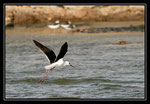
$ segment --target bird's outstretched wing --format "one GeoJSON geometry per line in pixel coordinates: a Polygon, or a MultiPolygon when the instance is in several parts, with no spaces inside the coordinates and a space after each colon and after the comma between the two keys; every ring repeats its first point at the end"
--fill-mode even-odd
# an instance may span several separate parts
{"type": "Polygon", "coordinates": [[[56,59],[55,60],[56,63],[59,59],[63,58],[66,53],[68,49],[68,45],[66,41],[62,46],[58,55],[56,59]]]}
{"type": "Polygon", "coordinates": [[[41,51],[46,55],[46,57],[51,64],[55,61],[56,57],[55,52],[54,54],[53,50],[50,49],[40,43],[35,40],[33,40],[33,41],[38,48],[42,50],[41,51]]]}

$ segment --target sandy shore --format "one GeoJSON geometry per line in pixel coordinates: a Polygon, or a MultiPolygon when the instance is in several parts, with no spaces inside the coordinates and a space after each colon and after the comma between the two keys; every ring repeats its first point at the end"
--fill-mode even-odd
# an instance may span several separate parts
{"type": "Polygon", "coordinates": [[[8,24],[21,25],[48,24],[53,23],[54,21],[59,19],[62,22],[66,22],[64,21],[68,20],[72,21],[72,23],[84,23],[109,21],[144,21],[144,6],[102,6],[60,6],[32,6],[34,5],[25,6],[17,5],[19,6],[7,5],[6,6],[6,13],[5,24],[8,25],[8,24]]]}

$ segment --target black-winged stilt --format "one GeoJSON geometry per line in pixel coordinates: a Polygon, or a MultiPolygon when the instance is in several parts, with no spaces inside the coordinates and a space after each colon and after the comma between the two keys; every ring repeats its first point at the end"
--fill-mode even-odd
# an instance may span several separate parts
{"type": "Polygon", "coordinates": [[[60,27],[60,21],[58,20],[56,21],[54,22],[56,23],[49,25],[47,26],[52,29],[56,29],[60,27]]]}
{"type": "Polygon", "coordinates": [[[66,41],[64,44],[63,44],[57,57],[56,56],[54,52],[52,52],[54,51],[50,49],[40,43],[35,40],[33,40],[33,41],[38,48],[43,52],[50,63],[50,65],[46,66],[45,67],[46,71],[44,75],[40,81],[44,81],[50,71],[51,70],[55,68],[56,67],[65,66],[69,65],[73,67],[70,63],[69,61],[64,61],[63,58],[65,55],[68,49],[68,45],[66,41]]]}
{"type": "Polygon", "coordinates": [[[76,27],[76,26],[71,23],[71,21],[66,21],[66,23],[64,24],[60,24],[61,27],[67,30],[70,30],[76,27]]]}

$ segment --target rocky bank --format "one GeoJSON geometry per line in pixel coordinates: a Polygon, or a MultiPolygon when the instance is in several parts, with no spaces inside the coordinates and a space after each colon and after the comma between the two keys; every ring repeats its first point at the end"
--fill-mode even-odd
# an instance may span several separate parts
{"type": "Polygon", "coordinates": [[[67,6],[69,5],[63,6],[45,6],[27,5],[23,5],[25,6],[19,5],[15,6],[11,5],[6,5],[5,10],[6,10],[5,15],[5,25],[11,25],[9,24],[20,25],[25,25],[44,24],[49,24],[54,22],[54,21],[59,19],[61,22],[68,20],[72,21],[72,23],[85,23],[107,21],[144,21],[144,15],[145,9],[144,11],[144,6],[102,6],[98,5],[86,6],[78,6],[80,5],[72,6],[67,6]]]}

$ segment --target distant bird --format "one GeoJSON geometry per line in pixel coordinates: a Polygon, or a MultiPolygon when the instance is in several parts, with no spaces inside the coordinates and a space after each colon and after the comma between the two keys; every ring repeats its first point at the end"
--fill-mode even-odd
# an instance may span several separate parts
{"type": "Polygon", "coordinates": [[[49,25],[47,26],[52,29],[56,29],[60,27],[60,21],[58,20],[56,21],[54,22],[56,23],[49,25]]]}
{"type": "Polygon", "coordinates": [[[46,71],[44,75],[40,81],[40,82],[45,80],[45,79],[50,71],[51,70],[55,68],[56,67],[65,66],[69,65],[73,67],[70,63],[69,61],[64,61],[63,58],[65,55],[68,49],[68,45],[66,41],[64,44],[63,44],[57,57],[56,56],[54,52],[52,52],[54,51],[50,49],[40,43],[35,40],[33,40],[33,41],[38,48],[43,52],[50,63],[50,65],[46,66],[45,67],[46,71]]]}
{"type": "Polygon", "coordinates": [[[70,30],[76,27],[76,26],[71,23],[71,21],[66,21],[66,23],[65,24],[61,24],[60,26],[65,29],[68,30],[70,30]]]}

